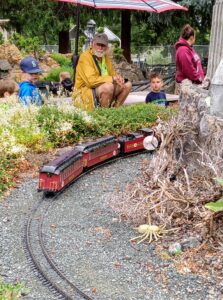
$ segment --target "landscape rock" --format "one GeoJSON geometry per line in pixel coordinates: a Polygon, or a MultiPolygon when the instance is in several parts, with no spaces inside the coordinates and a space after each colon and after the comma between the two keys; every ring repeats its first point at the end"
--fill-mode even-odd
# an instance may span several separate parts
{"type": "Polygon", "coordinates": [[[196,236],[192,236],[190,237],[189,237],[185,239],[182,242],[181,240],[182,250],[184,251],[188,249],[190,249],[198,247],[201,243],[202,239],[201,241],[200,237],[196,236]]]}
{"type": "Polygon", "coordinates": [[[171,255],[175,255],[181,253],[182,249],[181,244],[177,242],[174,243],[169,245],[168,251],[171,255]]]}
{"type": "Polygon", "coordinates": [[[53,68],[57,68],[61,66],[48,54],[46,54],[46,56],[45,54],[41,60],[41,65],[47,69],[48,66],[48,69],[53,68]]]}
{"type": "Polygon", "coordinates": [[[146,79],[145,78],[140,68],[136,65],[132,63],[131,64],[127,62],[127,61],[123,56],[122,58],[118,60],[114,58],[112,51],[112,49],[110,49],[109,54],[113,63],[115,70],[125,78],[132,82],[142,81],[146,79]]]}
{"type": "Polygon", "coordinates": [[[14,44],[5,43],[1,45],[0,46],[0,59],[2,59],[7,60],[11,65],[19,64],[20,60],[21,62],[22,56],[22,55],[20,51],[14,44]]]}

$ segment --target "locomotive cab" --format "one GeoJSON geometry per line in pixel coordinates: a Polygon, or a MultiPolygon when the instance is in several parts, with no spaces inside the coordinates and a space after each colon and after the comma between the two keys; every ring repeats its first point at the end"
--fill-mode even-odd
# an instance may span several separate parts
{"type": "Polygon", "coordinates": [[[123,155],[133,152],[137,151],[144,150],[143,144],[144,136],[143,134],[137,132],[129,134],[125,135],[124,135],[118,138],[118,141],[120,145],[120,154],[123,155]]]}

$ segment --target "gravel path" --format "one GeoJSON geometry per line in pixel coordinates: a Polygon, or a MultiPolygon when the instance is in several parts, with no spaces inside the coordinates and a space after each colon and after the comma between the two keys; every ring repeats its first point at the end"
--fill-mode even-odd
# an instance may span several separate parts
{"type": "MultiPolygon", "coordinates": [[[[168,300],[177,299],[182,300],[186,299],[200,300],[207,299],[222,300],[222,295],[215,286],[215,282],[207,276],[205,278],[189,273],[183,275],[177,272],[172,261],[164,261],[156,254],[155,245],[142,244],[136,249],[129,244],[129,239],[136,235],[130,224],[120,223],[116,215],[107,207],[105,199],[117,189],[123,189],[135,176],[139,175],[142,161],[148,157],[148,153],[123,160],[94,171],[82,178],[67,190],[55,201],[44,225],[44,231],[48,247],[53,255],[54,259],[78,287],[96,300],[168,300]]],[[[22,299],[48,300],[55,299],[51,292],[40,283],[28,266],[23,250],[21,239],[25,216],[29,209],[42,195],[36,191],[37,179],[25,182],[11,193],[10,197],[0,202],[0,276],[7,282],[21,281],[31,291],[22,299]]]]}

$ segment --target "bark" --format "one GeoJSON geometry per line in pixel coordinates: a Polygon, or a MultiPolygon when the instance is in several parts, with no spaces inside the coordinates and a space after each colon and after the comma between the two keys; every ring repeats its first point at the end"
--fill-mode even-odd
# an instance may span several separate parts
{"type": "Polygon", "coordinates": [[[59,53],[60,53],[64,54],[69,53],[71,52],[70,48],[69,31],[60,31],[59,34],[59,53]]]}

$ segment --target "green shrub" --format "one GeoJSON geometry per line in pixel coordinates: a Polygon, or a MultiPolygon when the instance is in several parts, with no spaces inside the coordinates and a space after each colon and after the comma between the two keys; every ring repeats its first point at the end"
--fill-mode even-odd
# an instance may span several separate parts
{"type": "Polygon", "coordinates": [[[45,152],[51,148],[52,148],[52,144],[48,141],[46,135],[42,132],[35,132],[35,130],[30,127],[18,127],[13,129],[13,134],[15,138],[16,143],[24,146],[32,151],[39,152],[45,152]]]}
{"type": "Polygon", "coordinates": [[[4,40],[3,35],[0,31],[0,45],[4,43],[4,40]]]}
{"type": "MultiPolygon", "coordinates": [[[[215,202],[210,202],[206,204],[205,203],[205,207],[214,212],[218,212],[223,211],[223,198],[221,198],[215,202]]],[[[219,185],[223,187],[223,179],[221,178],[215,178],[215,180],[219,185]]]]}
{"type": "Polygon", "coordinates": [[[73,76],[73,68],[71,67],[61,67],[59,68],[51,69],[48,74],[44,79],[48,81],[54,81],[59,82],[59,74],[62,72],[66,71],[70,73],[71,75],[71,79],[73,76]]]}
{"type": "Polygon", "coordinates": [[[123,57],[123,52],[124,50],[115,44],[114,48],[113,49],[113,55],[115,60],[120,61],[123,57]]]}
{"type": "MultiPolygon", "coordinates": [[[[0,279],[0,299],[3,300],[16,300],[20,298],[22,294],[23,291],[24,293],[24,288],[22,284],[18,283],[13,284],[7,283],[3,283],[0,279]]],[[[25,291],[27,293],[28,291],[29,290],[25,291]]]]}
{"type": "Polygon", "coordinates": [[[57,107],[41,107],[38,114],[37,119],[41,132],[45,132],[48,137],[49,142],[56,146],[60,145],[61,146],[76,142],[91,137],[99,137],[108,134],[112,134],[117,135],[134,131],[142,127],[150,127],[155,123],[158,114],[163,119],[168,119],[173,112],[171,110],[160,107],[153,104],[137,104],[139,105],[123,106],[117,109],[98,109],[88,114],[74,108],[70,108],[66,113],[57,107]]]}
{"type": "Polygon", "coordinates": [[[104,27],[101,26],[101,27],[96,28],[96,32],[99,33],[104,33],[104,27]]]}
{"type": "Polygon", "coordinates": [[[162,47],[157,47],[153,49],[148,51],[147,53],[148,55],[146,62],[151,65],[156,64],[170,64],[171,62],[171,57],[164,57],[163,54],[164,48],[162,47]]]}
{"type": "Polygon", "coordinates": [[[22,51],[26,54],[28,54],[33,53],[35,57],[40,56],[43,54],[43,51],[41,47],[39,38],[37,37],[26,37],[18,33],[13,33],[11,37],[10,38],[10,42],[14,44],[22,51]]]}
{"type": "Polygon", "coordinates": [[[48,136],[48,140],[55,146],[61,146],[70,144],[79,141],[85,137],[101,135],[98,131],[97,124],[86,114],[80,111],[75,109],[74,107],[65,112],[57,107],[49,107],[45,106],[40,109],[37,118],[41,131],[44,131],[46,136],[48,136]]]}
{"type": "Polygon", "coordinates": [[[80,55],[83,51],[83,46],[85,45],[87,38],[85,36],[81,35],[79,36],[78,47],[78,52],[80,55]]]}
{"type": "MultiPolygon", "coordinates": [[[[1,154],[0,161],[0,196],[4,192],[10,187],[13,186],[13,171],[15,168],[13,161],[13,159],[7,157],[3,157],[1,154]]],[[[1,286],[1,281],[0,284],[1,286]]],[[[0,290],[1,291],[1,288],[0,290]]],[[[1,296],[1,293],[0,294],[1,296]]],[[[0,298],[1,300],[1,297],[0,298]]]]}
{"type": "Polygon", "coordinates": [[[72,67],[72,64],[71,59],[70,59],[59,53],[52,53],[50,56],[62,67],[72,67]]]}
{"type": "Polygon", "coordinates": [[[129,106],[122,106],[117,109],[99,109],[92,112],[91,114],[97,122],[100,129],[100,134],[113,134],[117,135],[131,132],[143,127],[151,127],[155,123],[157,119],[157,115],[159,115],[161,119],[166,120],[173,114],[173,110],[162,107],[152,104],[137,104],[129,106]]]}

